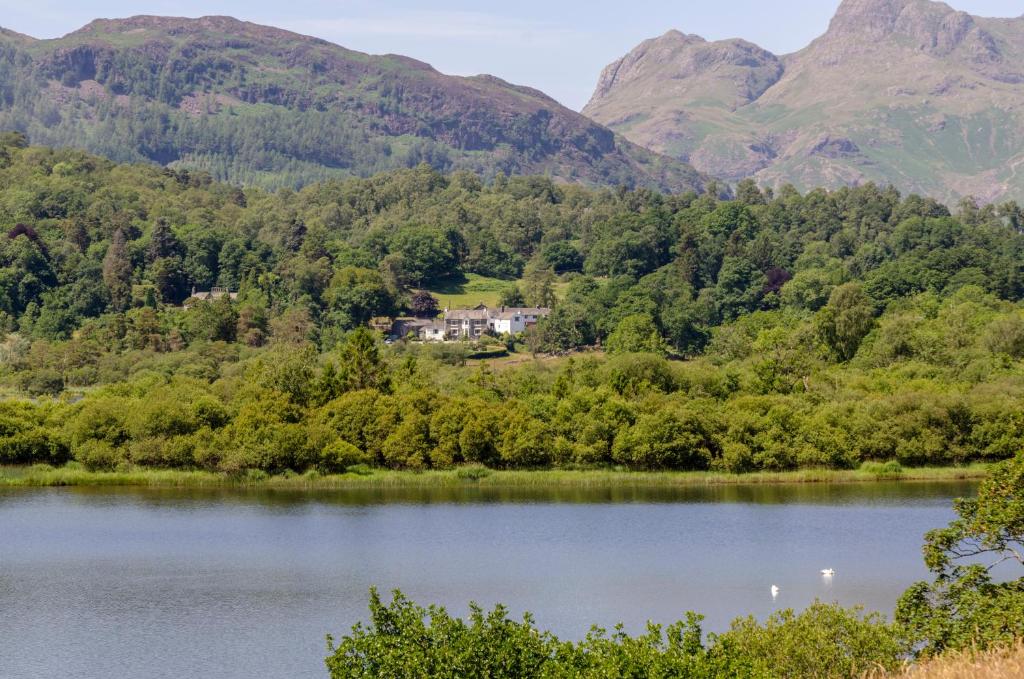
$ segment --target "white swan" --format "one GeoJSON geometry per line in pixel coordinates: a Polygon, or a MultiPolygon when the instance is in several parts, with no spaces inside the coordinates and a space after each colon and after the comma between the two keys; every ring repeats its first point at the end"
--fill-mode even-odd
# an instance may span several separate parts
{"type": "Polygon", "coordinates": [[[829,568],[821,570],[821,574],[825,577],[833,577],[835,574],[835,570],[831,568],[829,568]]]}
{"type": "Polygon", "coordinates": [[[773,598],[777,597],[780,591],[779,587],[775,585],[771,585],[771,594],[773,598]]]}

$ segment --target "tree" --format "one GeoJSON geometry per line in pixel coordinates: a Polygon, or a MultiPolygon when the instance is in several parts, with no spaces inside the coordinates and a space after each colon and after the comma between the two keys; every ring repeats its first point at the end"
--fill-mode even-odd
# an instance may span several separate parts
{"type": "Polygon", "coordinates": [[[390,252],[401,255],[402,266],[407,281],[420,285],[441,278],[447,277],[457,272],[462,260],[465,256],[465,244],[459,232],[451,228],[426,228],[418,226],[407,226],[402,229],[391,239],[390,252]]]}
{"type": "Polygon", "coordinates": [[[856,283],[849,283],[838,287],[831,293],[828,305],[819,312],[816,321],[819,336],[837,361],[846,362],[853,358],[865,336],[871,331],[874,325],[873,305],[861,286],[856,283]]]}
{"type": "Polygon", "coordinates": [[[990,324],[983,338],[984,343],[991,352],[997,354],[1004,354],[1012,358],[1017,359],[1024,357],[1024,312],[1018,312],[998,318],[990,324]]]}
{"type": "Polygon", "coordinates": [[[547,266],[557,273],[563,273],[569,271],[580,271],[583,266],[583,258],[579,251],[570,243],[566,241],[560,241],[547,245],[542,251],[541,256],[547,266]]]}
{"type": "Polygon", "coordinates": [[[530,329],[527,340],[530,350],[535,353],[548,352],[569,351],[594,342],[594,330],[583,309],[577,305],[563,304],[556,308],[547,318],[543,318],[534,328],[530,329]]]}
{"type": "Polygon", "coordinates": [[[183,249],[167,220],[163,218],[159,218],[154,225],[147,250],[147,261],[151,263],[163,258],[180,258],[183,254],[183,249]]]}
{"type": "Polygon", "coordinates": [[[437,316],[439,312],[439,302],[432,294],[424,290],[420,290],[413,295],[410,304],[410,309],[416,317],[425,318],[433,318],[437,316]]]}
{"type": "Polygon", "coordinates": [[[556,298],[554,288],[557,278],[553,270],[545,268],[531,267],[525,272],[521,287],[525,303],[531,306],[549,308],[555,306],[556,298]]]}
{"type": "Polygon", "coordinates": [[[114,233],[113,240],[107,251],[103,261],[102,275],[111,299],[111,305],[114,311],[125,311],[131,304],[131,280],[133,269],[126,247],[127,240],[122,229],[118,228],[114,233]]]}
{"type": "Polygon", "coordinates": [[[374,333],[366,327],[360,327],[349,333],[339,351],[339,366],[338,373],[342,391],[373,389],[389,391],[391,381],[388,367],[382,356],[374,333]]]}
{"type": "Polygon", "coordinates": [[[201,301],[192,306],[187,313],[188,335],[190,339],[199,339],[210,341],[234,342],[237,336],[239,317],[238,313],[228,296],[224,296],[214,301],[201,301]]]}
{"type": "Polygon", "coordinates": [[[621,432],[615,439],[612,454],[615,461],[635,469],[652,470],[662,469],[691,470],[707,469],[712,459],[720,454],[719,445],[707,419],[689,411],[664,409],[657,412],[640,417],[635,425],[621,432]]]}
{"type": "Polygon", "coordinates": [[[503,289],[500,294],[499,301],[499,305],[507,307],[525,307],[525,301],[522,293],[520,289],[517,285],[512,285],[503,289]]]}
{"type": "Polygon", "coordinates": [[[186,276],[181,260],[178,256],[156,259],[149,268],[149,276],[156,288],[162,302],[172,304],[183,301],[187,295],[186,276]]]}
{"type": "Polygon", "coordinates": [[[645,314],[635,314],[623,318],[609,336],[607,342],[607,348],[610,353],[653,353],[663,356],[668,353],[668,348],[652,318],[645,314]]]}
{"type": "Polygon", "coordinates": [[[365,323],[372,317],[389,314],[394,310],[395,300],[379,271],[354,267],[343,267],[335,273],[324,296],[331,314],[331,321],[341,329],[348,330],[365,323]]]}
{"type": "Polygon", "coordinates": [[[982,648],[1009,643],[1024,636],[1024,453],[1018,453],[1015,458],[996,465],[980,486],[977,497],[956,500],[955,507],[958,517],[946,527],[928,532],[924,549],[925,563],[935,577],[934,582],[917,582],[900,598],[895,618],[925,655],[936,654],[948,649],[982,648]],[[999,571],[999,580],[992,576],[999,571]],[[1001,566],[1009,570],[996,571],[1001,566]]]}

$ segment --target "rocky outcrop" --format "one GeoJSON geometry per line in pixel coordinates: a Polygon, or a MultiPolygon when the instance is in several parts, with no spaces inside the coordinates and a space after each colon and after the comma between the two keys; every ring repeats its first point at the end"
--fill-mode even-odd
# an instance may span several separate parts
{"type": "Polygon", "coordinates": [[[931,0],[843,0],[825,33],[801,51],[780,58],[739,39],[714,43],[675,31],[642,44],[606,69],[585,113],[641,145],[688,160],[698,169],[734,180],[752,176],[767,184],[791,183],[803,188],[873,181],[954,201],[969,193],[1024,199],[1024,174],[1015,169],[1024,164],[1024,24],[1024,18],[996,19],[976,17],[931,0]]]}
{"type": "Polygon", "coordinates": [[[720,98],[730,105],[742,105],[756,99],[782,76],[784,68],[780,59],[770,52],[744,40],[728,40],[710,43],[698,36],[684,34],[678,31],[670,31],[661,37],[646,41],[622,58],[605,68],[601,75],[593,98],[587,108],[599,107],[604,100],[633,87],[647,88],[655,83],[669,91],[696,88],[703,84],[714,84],[712,95],[720,98]]]}
{"type": "Polygon", "coordinates": [[[960,51],[971,60],[981,63],[991,63],[999,60],[1001,56],[994,37],[980,26],[974,17],[964,12],[954,10],[945,4],[928,0],[843,0],[825,35],[813,44],[811,50],[827,54],[833,65],[846,57],[852,57],[866,50],[877,48],[878,43],[897,43],[930,55],[941,57],[960,51]]]}

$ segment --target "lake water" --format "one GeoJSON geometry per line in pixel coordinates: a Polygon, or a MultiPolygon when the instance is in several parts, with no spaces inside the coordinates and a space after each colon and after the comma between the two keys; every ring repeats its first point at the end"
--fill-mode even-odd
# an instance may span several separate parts
{"type": "Polygon", "coordinates": [[[499,602],[534,613],[539,625],[571,638],[581,637],[592,622],[609,627],[620,621],[635,632],[648,620],[671,623],[692,609],[706,615],[706,630],[720,630],[738,615],[764,616],[780,608],[801,608],[818,598],[890,613],[903,588],[926,575],[919,555],[923,533],[952,519],[951,499],[975,492],[971,483],[881,483],[873,484],[651,489],[635,488],[547,491],[500,490],[344,491],[314,493],[64,489],[0,489],[0,678],[138,679],[163,678],[324,679],[325,634],[340,635],[365,616],[368,587],[399,588],[420,604],[440,603],[463,615],[472,599],[487,607],[499,602]],[[837,570],[830,582],[818,574],[823,567],[837,570]],[[780,586],[779,598],[771,599],[771,584],[780,586]]]}

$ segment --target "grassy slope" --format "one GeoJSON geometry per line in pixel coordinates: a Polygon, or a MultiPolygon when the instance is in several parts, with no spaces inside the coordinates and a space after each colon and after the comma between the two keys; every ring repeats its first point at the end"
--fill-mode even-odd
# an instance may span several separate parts
{"type": "MultiPolygon", "coordinates": [[[[502,292],[507,289],[517,285],[522,289],[522,280],[507,280],[468,273],[460,278],[456,278],[436,283],[427,290],[438,299],[442,308],[471,308],[481,304],[491,307],[497,306],[502,292]]],[[[554,288],[556,296],[562,297],[569,283],[559,279],[555,284],[554,288]]]]}
{"type": "Polygon", "coordinates": [[[490,306],[496,306],[502,291],[515,285],[517,281],[512,281],[488,277],[470,273],[459,279],[453,279],[436,284],[428,289],[439,301],[442,308],[451,308],[474,307],[479,304],[490,306]]]}
{"type": "Polygon", "coordinates": [[[33,467],[0,467],[0,486],[30,487],[63,486],[241,487],[252,486],[301,489],[387,488],[448,487],[463,485],[475,485],[489,487],[548,487],[557,488],[635,486],[666,487],[754,484],[819,483],[853,483],[883,480],[936,481],[975,479],[983,477],[988,469],[984,464],[958,468],[909,468],[896,475],[882,475],[868,471],[805,470],[792,472],[736,474],[705,472],[661,472],[643,473],[606,470],[577,471],[559,470],[535,471],[494,471],[473,467],[445,471],[405,472],[378,470],[366,474],[320,475],[315,473],[269,477],[261,476],[235,477],[211,472],[144,469],[112,472],[90,472],[75,466],[61,468],[33,467]]]}

